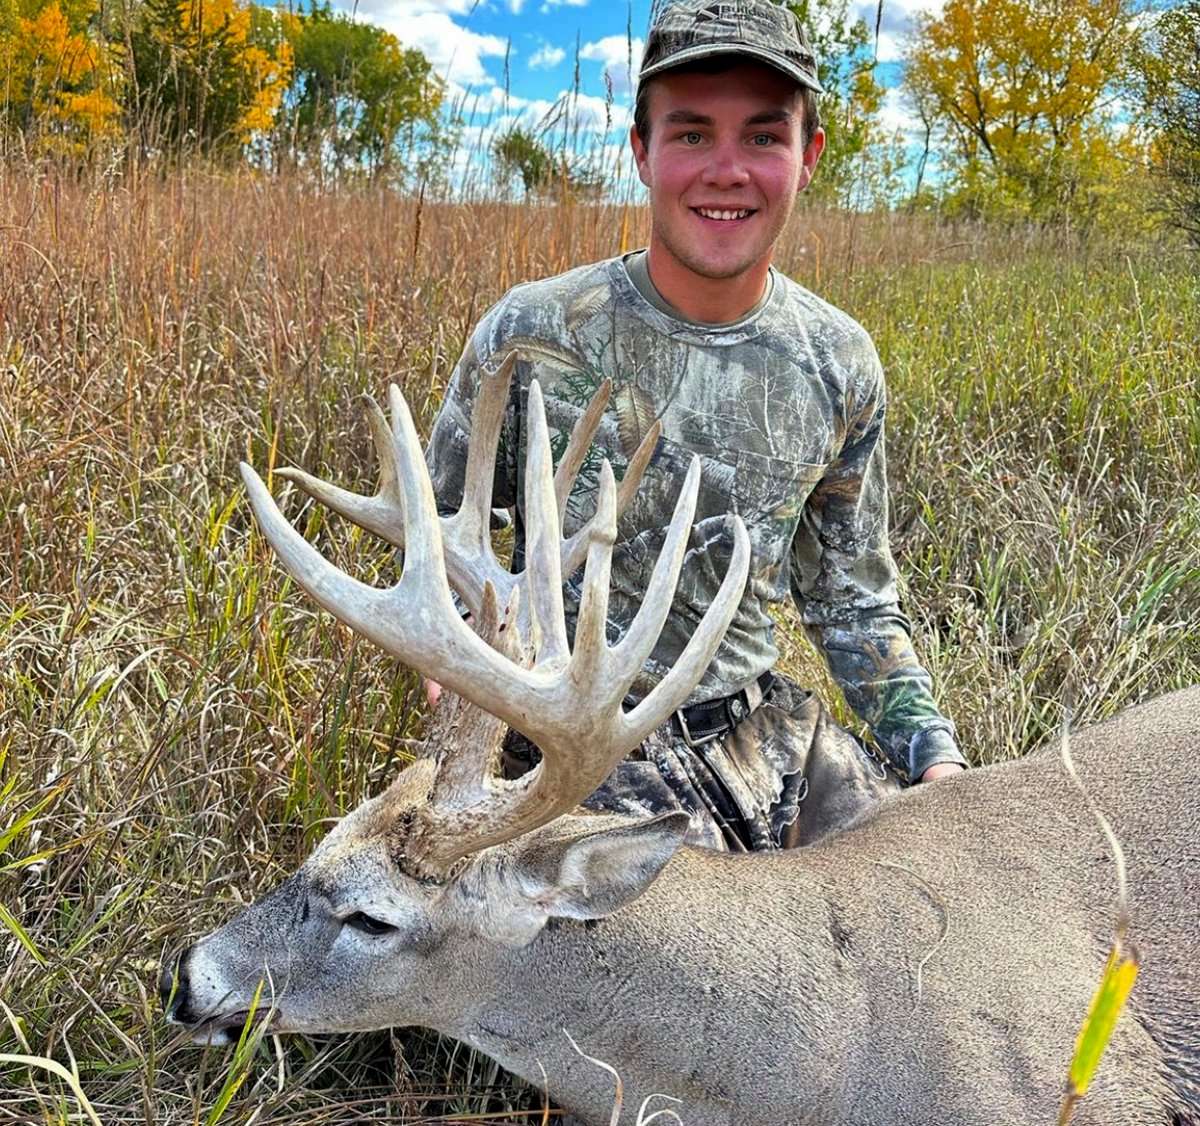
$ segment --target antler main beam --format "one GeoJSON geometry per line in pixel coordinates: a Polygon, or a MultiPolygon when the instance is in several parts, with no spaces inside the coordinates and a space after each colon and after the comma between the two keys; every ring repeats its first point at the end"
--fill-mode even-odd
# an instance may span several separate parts
{"type": "MultiPolygon", "coordinates": [[[[559,525],[563,482],[556,488],[541,386],[529,385],[525,507],[528,564],[524,573],[493,583],[493,568],[500,569],[486,535],[495,449],[499,434],[496,386],[511,379],[511,362],[482,388],[473,424],[463,505],[454,517],[439,520],[432,487],[410,411],[397,388],[391,388],[392,425],[372,423],[382,464],[380,491],[372,498],[359,497],[306,477],[305,490],[406,550],[400,582],[383,590],[359,582],[330,564],[287,522],[254,469],[243,463],[242,473],[259,525],[287,571],[321,606],[389,653],[521,732],[541,749],[544,758],[530,773],[511,783],[457,765],[436,788],[420,837],[421,864],[434,871],[471,852],[517,836],[575,807],[601,784],[615,765],[678,708],[704,673],[739,604],[751,557],[748,536],[740,518],[732,517],[733,553],[720,589],[672,670],[628,713],[622,703],[665,624],[687,547],[700,483],[699,459],[693,458],[641,607],[622,640],[610,647],[606,636],[609,578],[620,496],[608,461],[601,465],[597,511],[582,535],[563,542],[559,525]],[[494,615],[497,603],[515,614],[518,602],[528,606],[525,638],[532,665],[514,662],[483,641],[460,617],[450,597],[450,563],[478,583],[478,608],[494,615]],[[561,578],[576,552],[587,557],[573,651],[568,647],[561,578]],[[491,444],[491,463],[484,455],[484,440],[491,444]]],[[[442,755],[479,753],[471,748],[453,748],[442,755]]]]}

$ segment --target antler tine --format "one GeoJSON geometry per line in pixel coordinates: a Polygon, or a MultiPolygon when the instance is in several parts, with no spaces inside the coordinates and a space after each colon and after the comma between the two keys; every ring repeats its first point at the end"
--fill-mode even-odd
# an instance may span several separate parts
{"type": "Polygon", "coordinates": [[[525,581],[533,638],[539,666],[556,666],[565,661],[569,653],[565,620],[562,586],[561,553],[562,544],[552,470],[552,456],[541,388],[536,378],[529,386],[527,418],[529,434],[527,442],[527,463],[525,483],[526,559],[525,581]]]}
{"type": "Polygon", "coordinates": [[[639,444],[627,466],[617,493],[616,504],[616,516],[620,518],[637,490],[662,433],[662,420],[655,420],[639,444]]]}
{"type": "Polygon", "coordinates": [[[672,597],[687,548],[701,477],[700,457],[693,455],[662,546],[638,612],[615,652],[617,659],[634,670],[640,669],[651,652],[669,612],[672,597]]]}
{"type": "Polygon", "coordinates": [[[490,524],[496,456],[507,406],[512,377],[518,357],[517,350],[509,351],[495,372],[481,369],[478,392],[472,412],[462,504],[454,522],[465,539],[469,530],[472,539],[490,552],[490,524]]]}
{"type": "MultiPolygon", "coordinates": [[[[481,613],[484,586],[491,581],[503,601],[519,580],[501,565],[492,548],[490,536],[490,522],[495,460],[512,376],[518,356],[515,351],[509,353],[495,371],[481,371],[468,446],[462,502],[457,513],[441,520],[442,533],[446,547],[445,560],[450,582],[473,614],[481,613]]],[[[393,384],[388,391],[393,420],[392,443],[398,449],[403,439],[399,420],[411,415],[399,387],[393,384]]],[[[422,458],[422,476],[426,475],[422,458]]]]}
{"type": "Polygon", "coordinates": [[[392,437],[382,410],[372,397],[366,395],[367,418],[380,465],[380,484],[374,496],[365,496],[346,490],[315,477],[298,468],[284,468],[276,471],[276,476],[295,484],[320,503],[399,548],[404,548],[404,521],[402,500],[396,469],[392,437]]]}
{"type": "Polygon", "coordinates": [[[569,438],[568,445],[555,472],[554,483],[560,524],[565,519],[567,500],[593,440],[611,396],[612,379],[605,379],[598,388],[585,411],[576,423],[569,438]]]}
{"type": "Polygon", "coordinates": [[[707,669],[739,606],[748,573],[751,553],[749,535],[740,515],[729,518],[734,540],[730,561],[718,592],[680,655],[663,679],[623,719],[634,734],[634,746],[676,712],[707,669]]]}
{"type": "Polygon", "coordinates": [[[612,468],[607,459],[601,465],[597,506],[591,525],[593,529],[590,539],[574,639],[573,674],[583,682],[593,681],[600,673],[600,666],[608,648],[606,634],[612,552],[616,541],[616,488],[612,468]]]}
{"type": "MultiPolygon", "coordinates": [[[[662,431],[662,422],[656,419],[643,438],[627,466],[616,496],[615,517],[620,518],[635,494],[656,447],[662,431]]],[[[564,543],[562,554],[562,572],[566,575],[573,574],[586,557],[592,532],[593,524],[589,521],[564,543]]]]}

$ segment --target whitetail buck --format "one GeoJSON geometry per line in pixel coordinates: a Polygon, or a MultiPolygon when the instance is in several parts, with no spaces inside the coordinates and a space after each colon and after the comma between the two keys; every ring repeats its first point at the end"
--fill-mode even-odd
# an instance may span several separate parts
{"type": "MultiPolygon", "coordinates": [[[[258,982],[267,979],[273,1029],[318,1032],[420,1024],[469,1043],[535,1084],[548,1075],[553,1098],[583,1123],[608,1123],[614,1100],[611,1077],[578,1055],[567,1038],[615,1067],[625,1083],[625,1123],[652,1092],[675,1097],[687,1125],[1048,1126],[1055,1120],[1074,1040],[1105,961],[1115,912],[1111,852],[1055,756],[1043,753],[900,794],[836,837],[792,853],[729,855],[683,845],[689,818],[680,812],[641,822],[575,811],[615,764],[681,703],[709,660],[741,594],[749,549],[741,524],[724,586],[679,664],[647,699],[625,712],[621,699],[661,628],[686,543],[697,479],[681,498],[641,613],[626,638],[609,647],[603,626],[618,493],[606,465],[594,521],[571,541],[562,540],[558,516],[595,417],[578,429],[556,482],[537,385],[528,394],[527,573],[514,578],[495,562],[488,539],[492,462],[510,371],[486,379],[474,420],[466,494],[459,514],[439,520],[417,437],[403,399],[393,390],[393,431],[373,412],[383,478],[378,496],[364,499],[292,473],[314,495],[406,549],[402,579],[386,592],[359,584],[330,565],[288,525],[253,470],[243,472],[260,525],[290,573],[321,605],[396,656],[504,722],[457,702],[436,719],[430,755],[407,768],[387,791],[351,812],[286,883],[183,953],[162,979],[173,1019],[218,1042],[242,1025],[258,982]],[[506,723],[543,749],[542,764],[516,782],[497,778],[496,757],[506,723]],[[561,603],[561,577],[586,559],[585,591],[571,651],[561,603]],[[452,607],[446,572],[480,623],[475,633],[452,607]]],[[[1076,1123],[1124,1126],[1200,1124],[1200,817],[1200,689],[1190,689],[1133,709],[1072,739],[1081,780],[1110,818],[1128,854],[1134,937],[1144,970],[1076,1123]]]]}

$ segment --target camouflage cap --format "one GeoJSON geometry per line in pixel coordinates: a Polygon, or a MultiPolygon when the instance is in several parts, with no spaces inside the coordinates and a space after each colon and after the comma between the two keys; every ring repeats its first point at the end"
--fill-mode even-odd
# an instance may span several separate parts
{"type": "Polygon", "coordinates": [[[771,0],[672,0],[662,6],[652,23],[643,55],[639,82],[672,68],[697,60],[721,54],[745,55],[767,63],[818,94],[823,93],[817,74],[816,60],[803,29],[791,9],[771,0]]]}

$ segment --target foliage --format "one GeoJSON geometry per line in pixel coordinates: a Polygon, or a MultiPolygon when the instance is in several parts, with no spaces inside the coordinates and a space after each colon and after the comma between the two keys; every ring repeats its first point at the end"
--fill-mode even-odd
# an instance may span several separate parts
{"type": "Polygon", "coordinates": [[[377,26],[334,14],[327,3],[307,13],[284,16],[284,26],[294,57],[294,78],[276,130],[278,147],[294,163],[304,163],[341,174],[351,167],[377,173],[389,170],[398,159],[398,142],[403,138],[409,153],[438,134],[445,87],[421,51],[403,47],[395,36],[377,26]]]}
{"type": "Polygon", "coordinates": [[[0,97],[0,127],[7,131],[24,133],[40,149],[69,154],[84,152],[96,141],[118,134],[120,107],[117,99],[120,83],[119,55],[95,32],[99,14],[98,0],[50,0],[39,4],[0,0],[0,72],[5,76],[0,97]]]}
{"type": "Polygon", "coordinates": [[[282,16],[244,0],[143,0],[135,28],[131,30],[133,105],[136,121],[148,146],[180,153],[237,154],[256,136],[270,129],[291,77],[292,49],[284,34],[282,16]]]}
{"type": "Polygon", "coordinates": [[[863,18],[851,19],[849,0],[794,0],[789,5],[807,32],[817,60],[819,79],[825,91],[819,101],[821,121],[826,134],[826,147],[808,196],[815,201],[856,207],[884,205],[896,193],[898,164],[902,158],[894,138],[889,138],[878,121],[885,91],[876,79],[872,32],[863,18]]]}
{"type": "Polygon", "coordinates": [[[1128,0],[948,0],[940,15],[919,15],[907,52],[904,84],[918,111],[949,146],[946,167],[949,209],[972,215],[1090,223],[1106,215],[1124,197],[1112,190],[1137,166],[1137,139],[1113,127],[1111,106],[1135,33],[1128,0]]]}
{"type": "Polygon", "coordinates": [[[1186,233],[1193,246],[1200,248],[1200,0],[1191,1],[1158,14],[1134,55],[1130,85],[1152,134],[1151,159],[1160,187],[1162,203],[1172,222],[1186,233]]]}
{"type": "Polygon", "coordinates": [[[564,153],[557,154],[533,131],[516,126],[493,140],[492,154],[495,161],[497,178],[504,184],[518,177],[526,196],[542,196],[555,193],[578,198],[597,198],[603,194],[604,178],[584,160],[570,158],[564,153]]]}

